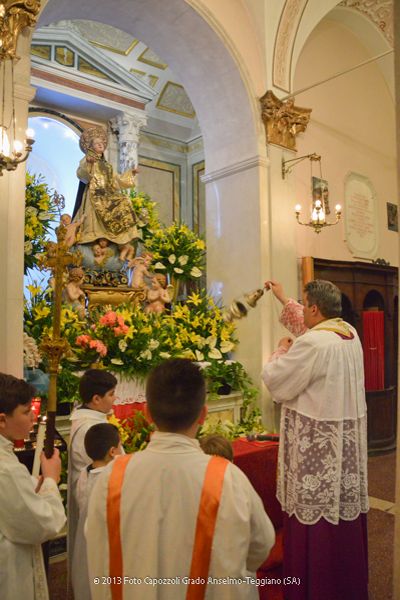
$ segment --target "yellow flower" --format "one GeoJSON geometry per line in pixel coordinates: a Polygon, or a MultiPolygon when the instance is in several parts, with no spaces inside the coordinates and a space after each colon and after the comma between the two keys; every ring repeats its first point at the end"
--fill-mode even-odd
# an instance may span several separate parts
{"type": "Polygon", "coordinates": [[[187,301],[195,306],[198,306],[202,301],[199,294],[193,293],[192,294],[188,296],[187,301]]]}
{"type": "Polygon", "coordinates": [[[41,318],[45,318],[49,315],[51,311],[49,307],[47,306],[36,306],[34,309],[35,317],[39,319],[41,318]]]}
{"type": "Polygon", "coordinates": [[[193,244],[196,249],[203,250],[205,249],[205,242],[201,239],[197,239],[193,244]]]}
{"type": "Polygon", "coordinates": [[[33,297],[34,297],[42,291],[40,286],[36,286],[32,285],[28,284],[30,285],[27,285],[27,289],[28,289],[33,299],[33,297]]]}

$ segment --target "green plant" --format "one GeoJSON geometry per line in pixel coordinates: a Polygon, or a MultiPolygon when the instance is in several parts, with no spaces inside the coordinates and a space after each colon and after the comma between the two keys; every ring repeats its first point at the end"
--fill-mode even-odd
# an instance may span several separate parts
{"type": "Polygon", "coordinates": [[[109,422],[117,426],[119,430],[121,442],[126,452],[129,453],[144,450],[150,441],[150,435],[155,429],[154,425],[149,423],[142,411],[136,411],[133,415],[125,419],[118,419],[114,414],[109,418],[109,422]]]}
{"type": "Polygon", "coordinates": [[[139,230],[141,239],[144,242],[153,237],[154,233],[161,228],[156,208],[157,203],[152,201],[148,195],[137,191],[136,189],[131,189],[130,193],[130,197],[134,211],[137,217],[137,226],[139,230]]]}
{"type": "Polygon", "coordinates": [[[56,192],[48,187],[41,175],[33,175],[27,172],[26,177],[25,212],[25,238],[24,251],[25,255],[24,268],[25,273],[38,265],[37,254],[42,253],[46,242],[50,233],[53,229],[52,223],[57,215],[59,216],[64,204],[64,198],[56,192]]]}
{"type": "Polygon", "coordinates": [[[202,274],[202,270],[204,266],[205,252],[205,242],[200,238],[184,224],[174,222],[170,227],[158,229],[151,238],[146,241],[146,247],[153,255],[153,263],[152,267],[155,272],[160,272],[168,275],[175,280],[197,280],[202,274]]]}

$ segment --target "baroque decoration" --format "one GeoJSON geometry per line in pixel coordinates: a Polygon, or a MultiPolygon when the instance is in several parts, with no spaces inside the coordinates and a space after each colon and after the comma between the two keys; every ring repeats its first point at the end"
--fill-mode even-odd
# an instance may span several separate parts
{"type": "Polygon", "coordinates": [[[310,119],[311,109],[295,106],[293,97],[283,101],[278,99],[271,90],[268,90],[260,100],[261,106],[261,115],[265,127],[267,143],[271,143],[279,145],[287,149],[296,150],[296,135],[305,131],[310,119]]]}
{"type": "Polygon", "coordinates": [[[23,29],[34,26],[40,9],[40,0],[6,0],[0,3],[0,60],[9,59],[13,60],[16,56],[16,52],[18,37],[23,29]]]}
{"type": "MultiPolygon", "coordinates": [[[[122,381],[142,381],[153,366],[170,357],[186,357],[200,364],[209,383],[209,394],[213,398],[223,386],[240,392],[244,401],[240,424],[226,426],[224,435],[229,436],[261,428],[259,414],[253,403],[257,393],[242,365],[230,359],[237,343],[236,326],[198,284],[205,265],[205,242],[184,224],[175,222],[167,228],[159,222],[155,202],[131,187],[125,193],[116,191],[114,184],[121,176],[114,172],[102,155],[107,141],[104,132],[97,128],[82,135],[81,146],[86,155],[79,168],[91,171],[93,186],[81,186],[82,201],[73,217],[61,213],[61,207],[54,203],[52,193],[40,177],[27,176],[26,257],[31,282],[27,287],[24,317],[24,331],[41,350],[34,363],[36,376],[39,370],[49,372],[52,385],[48,400],[49,415],[54,415],[54,389],[60,402],[72,402],[77,396],[78,374],[88,367],[106,368],[116,373],[122,381]],[[103,208],[109,201],[114,209],[120,204],[134,220],[135,228],[131,228],[131,219],[116,217],[125,227],[117,234],[124,236],[128,231],[130,238],[114,239],[115,229],[103,216],[103,208]],[[38,282],[36,278],[40,267],[50,268],[52,274],[48,285],[38,282]],[[61,219],[57,227],[57,242],[49,240],[51,220],[56,214],[61,219]],[[31,257],[34,252],[41,252],[41,258],[31,257]],[[98,232],[92,240],[92,231],[98,232]]],[[[118,423],[127,449],[138,450],[146,445],[150,428],[141,414],[126,422],[118,423]]],[[[127,182],[134,187],[132,170],[127,182]]],[[[248,305],[253,306],[256,298],[248,298],[248,305]]]]}

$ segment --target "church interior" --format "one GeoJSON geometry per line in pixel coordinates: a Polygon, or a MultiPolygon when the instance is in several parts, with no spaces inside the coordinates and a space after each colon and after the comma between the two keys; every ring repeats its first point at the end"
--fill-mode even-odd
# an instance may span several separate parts
{"type": "MultiPolygon", "coordinates": [[[[69,413],[75,399],[77,375],[97,361],[114,370],[119,381],[116,417],[125,418],[134,403],[141,409],[145,401],[142,376],[177,347],[212,371],[237,361],[242,381],[222,394],[220,373],[210,399],[209,431],[228,422],[242,435],[267,433],[275,463],[256,467],[275,469],[280,412],[260,378],[262,367],[287,331],[279,321],[281,303],[263,286],[266,280],[281,282],[287,296],[301,302],[303,286],[313,279],[331,280],[342,293],[342,318],[357,330],[363,349],[368,420],[369,534],[369,600],[400,599],[400,478],[398,464],[398,183],[400,8],[393,0],[251,0],[68,0],[0,0],[0,276],[0,371],[21,378],[38,366],[57,382],[57,370],[50,357],[27,364],[28,336],[45,353],[40,343],[57,329],[50,315],[56,303],[44,291],[60,282],[60,298],[69,329],[61,323],[61,334],[75,353],[76,365],[69,370],[62,361],[58,395],[46,407],[54,413],[56,434],[69,441],[69,413]],[[135,192],[114,191],[116,198],[131,199],[136,214],[129,239],[115,226],[103,249],[104,230],[94,225],[96,217],[85,213],[90,190],[79,197],[77,170],[95,149],[96,140],[103,144],[106,172],[135,174],[135,183],[119,183],[135,192]],[[68,242],[69,279],[59,271],[50,247],[64,242],[59,230],[68,242]],[[138,347],[124,333],[141,321],[154,330],[138,347]],[[117,315],[122,338],[106,350],[110,315],[117,315]],[[211,304],[216,328],[200,335],[200,323],[211,304]],[[33,198],[43,182],[48,203],[36,209],[33,198]],[[243,408],[250,397],[255,406],[244,430],[243,408]],[[129,371],[123,364],[138,354],[140,362],[129,371]],[[24,14],[21,22],[7,11],[13,7],[24,14]],[[164,319],[164,333],[156,333],[156,319],[164,319]],[[37,213],[44,224],[37,238],[37,213]],[[38,252],[47,252],[47,259],[37,259],[38,252]],[[19,139],[24,150],[11,146],[19,139]],[[171,312],[175,320],[168,334],[171,312]]],[[[51,544],[48,575],[50,600],[73,599],[67,583],[65,533],[51,544]]],[[[268,482],[275,528],[281,527],[273,475],[268,482]]],[[[261,600],[284,599],[280,586],[259,589],[261,600]]],[[[95,205],[110,215],[116,209],[98,194],[95,205]]],[[[279,578],[280,557],[263,572],[279,578]]],[[[129,208],[109,221],[129,219],[129,208]]],[[[233,450],[246,463],[240,443],[233,450]]]]}

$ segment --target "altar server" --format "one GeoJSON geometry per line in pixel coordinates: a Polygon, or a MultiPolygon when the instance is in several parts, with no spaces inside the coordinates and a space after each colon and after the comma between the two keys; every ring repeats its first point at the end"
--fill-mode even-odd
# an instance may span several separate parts
{"type": "Polygon", "coordinates": [[[69,571],[71,572],[71,563],[79,514],[76,498],[76,486],[81,472],[92,462],[84,447],[84,440],[86,432],[96,423],[108,423],[107,415],[111,413],[113,404],[115,400],[115,390],[118,380],[110,373],[100,369],[90,369],[85,372],[79,383],[79,390],[82,404],[71,413],[71,428],[69,444],[68,471],[68,488],[67,497],[68,529],[67,538],[69,571]]]}
{"type": "Polygon", "coordinates": [[[339,289],[329,281],[317,280],[307,283],[304,290],[303,324],[299,318],[299,304],[286,301],[282,289],[276,288],[276,282],[267,282],[285,307],[287,325],[290,329],[290,312],[297,339],[293,342],[287,338],[282,339],[278,349],[264,367],[263,378],[275,401],[282,405],[277,494],[284,513],[284,576],[296,578],[296,584],[285,586],[285,597],[290,600],[368,600],[368,570],[366,516],[368,509],[367,476],[367,422],[364,383],[363,352],[356,330],[341,319],[341,294],[339,289]]]}
{"type": "Polygon", "coordinates": [[[0,373],[0,595],[3,600],[48,600],[48,592],[42,554],[41,543],[55,536],[63,527],[66,519],[61,497],[57,485],[62,470],[58,450],[47,460],[43,453],[41,457],[42,480],[33,479],[24,465],[19,462],[13,450],[15,440],[27,438],[34,422],[34,414],[31,409],[31,401],[35,393],[34,388],[25,382],[10,375],[0,373]]]}
{"type": "Polygon", "coordinates": [[[79,516],[73,552],[71,578],[75,598],[81,600],[90,600],[91,596],[87,562],[87,550],[86,539],[84,535],[84,528],[86,520],[88,502],[95,482],[100,474],[111,461],[122,453],[122,448],[117,427],[109,423],[96,423],[86,433],[84,440],[85,451],[92,461],[90,465],[84,468],[79,477],[76,488],[76,499],[79,512],[79,516]]]}
{"type": "Polygon", "coordinates": [[[93,599],[98,600],[116,598],[122,591],[124,600],[182,600],[189,598],[243,600],[259,598],[253,579],[256,570],[266,558],[275,541],[274,530],[260,499],[241,470],[224,458],[206,455],[201,449],[196,438],[197,429],[206,416],[204,379],[198,367],[189,360],[172,359],[156,367],[149,376],[146,391],[149,415],[158,427],[147,448],[130,456],[120,457],[100,475],[94,487],[89,504],[87,526],[88,557],[93,599]]]}

